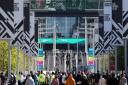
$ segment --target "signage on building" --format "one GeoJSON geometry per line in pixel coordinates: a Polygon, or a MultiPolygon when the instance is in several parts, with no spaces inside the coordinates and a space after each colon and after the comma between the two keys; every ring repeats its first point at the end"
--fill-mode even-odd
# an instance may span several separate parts
{"type": "Polygon", "coordinates": [[[44,51],[43,48],[39,48],[38,53],[39,56],[43,56],[44,55],[44,51]]]}

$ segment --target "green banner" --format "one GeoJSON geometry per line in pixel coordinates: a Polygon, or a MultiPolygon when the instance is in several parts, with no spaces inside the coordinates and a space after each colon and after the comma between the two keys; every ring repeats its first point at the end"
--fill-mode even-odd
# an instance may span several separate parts
{"type": "MultiPolygon", "coordinates": [[[[87,42],[87,39],[83,38],[77,38],[79,39],[75,38],[57,38],[56,40],[56,44],[72,44],[83,43],[87,42]]],[[[38,41],[38,43],[47,44],[53,44],[53,40],[54,42],[53,38],[39,38],[38,41]]]]}

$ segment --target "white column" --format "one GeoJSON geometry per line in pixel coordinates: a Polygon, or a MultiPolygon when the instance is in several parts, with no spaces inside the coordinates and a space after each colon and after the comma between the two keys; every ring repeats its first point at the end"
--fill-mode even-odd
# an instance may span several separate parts
{"type": "Polygon", "coordinates": [[[65,52],[64,59],[64,72],[68,71],[67,70],[66,67],[67,69],[66,64],[66,56],[67,54],[65,52]]]}
{"type": "Polygon", "coordinates": [[[31,68],[30,61],[30,48],[28,52],[29,55],[27,55],[28,59],[27,63],[28,61],[28,71],[29,73],[31,68]]]}
{"type": "Polygon", "coordinates": [[[19,72],[19,52],[20,48],[19,50],[19,45],[17,45],[17,75],[19,72]]]}
{"type": "Polygon", "coordinates": [[[47,58],[48,60],[47,71],[49,71],[49,64],[50,54],[48,52],[47,58]]]}
{"type": "Polygon", "coordinates": [[[37,67],[38,69],[37,64],[37,57],[35,57],[34,61],[35,59],[35,70],[37,73],[37,67]]]}
{"type": "Polygon", "coordinates": [[[127,73],[128,75],[127,71],[128,73],[128,66],[127,62],[128,63],[127,61],[128,57],[127,59],[128,54],[127,56],[128,50],[126,49],[128,49],[127,45],[128,47],[127,43],[127,39],[125,39],[125,73],[127,73]]]}
{"type": "MultiPolygon", "coordinates": [[[[78,58],[79,46],[78,41],[77,43],[77,48],[76,61],[76,72],[78,72],[78,58]]],[[[78,29],[77,27],[77,29],[77,40],[79,35],[78,32],[79,34],[78,29]]]]}
{"type": "Polygon", "coordinates": [[[11,76],[11,52],[10,41],[8,41],[8,76],[9,80],[11,76]]]}
{"type": "Polygon", "coordinates": [[[55,72],[56,60],[56,17],[54,17],[54,22],[53,35],[53,69],[55,72]]]}
{"type": "Polygon", "coordinates": [[[72,71],[72,66],[73,68],[72,63],[72,51],[70,51],[70,65],[71,63],[70,67],[70,71],[72,71]]]}
{"type": "Polygon", "coordinates": [[[76,63],[76,72],[78,72],[78,54],[75,55],[76,63]]]}
{"type": "Polygon", "coordinates": [[[86,41],[87,40],[86,42],[85,40],[85,47],[86,57],[86,65],[88,65],[88,41],[87,39],[88,39],[87,34],[87,20],[85,16],[85,39],[86,41]]]}
{"type": "Polygon", "coordinates": [[[24,56],[26,56],[25,53],[26,52],[23,52],[24,60],[24,74],[26,70],[26,57],[24,56]]]}
{"type": "Polygon", "coordinates": [[[100,73],[101,71],[101,54],[98,59],[99,59],[98,65],[99,63],[99,69],[98,69],[100,73]]]}
{"type": "MultiPolygon", "coordinates": [[[[93,45],[93,56],[95,60],[95,28],[93,28],[93,43],[92,41],[93,45]]],[[[98,71],[97,70],[97,66],[94,65],[94,72],[98,71]]],[[[93,62],[94,62],[94,61],[93,60],[93,62]]]]}
{"type": "Polygon", "coordinates": [[[115,73],[117,73],[117,47],[115,45],[115,73]]]}

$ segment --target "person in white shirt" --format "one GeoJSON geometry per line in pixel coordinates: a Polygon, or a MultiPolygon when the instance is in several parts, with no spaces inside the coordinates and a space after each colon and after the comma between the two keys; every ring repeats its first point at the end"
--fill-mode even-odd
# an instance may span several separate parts
{"type": "Polygon", "coordinates": [[[125,74],[122,74],[122,77],[121,77],[119,85],[127,85],[127,80],[125,74]]]}
{"type": "Polygon", "coordinates": [[[34,81],[30,75],[31,74],[28,74],[27,79],[25,83],[25,85],[35,85],[34,81]]]}
{"type": "Polygon", "coordinates": [[[99,80],[99,81],[98,85],[107,85],[105,78],[105,75],[101,76],[101,78],[99,80]]]}

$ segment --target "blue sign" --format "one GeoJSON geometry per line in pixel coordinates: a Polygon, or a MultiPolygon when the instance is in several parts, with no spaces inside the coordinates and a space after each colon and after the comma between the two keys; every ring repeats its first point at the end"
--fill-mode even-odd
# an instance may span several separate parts
{"type": "Polygon", "coordinates": [[[91,55],[93,55],[93,51],[94,52],[93,48],[89,48],[88,50],[88,54],[91,55]]]}
{"type": "Polygon", "coordinates": [[[89,48],[89,52],[93,52],[93,48],[89,48]]]}
{"type": "Polygon", "coordinates": [[[44,55],[44,51],[43,48],[39,48],[38,53],[39,56],[43,56],[44,55]]]}

